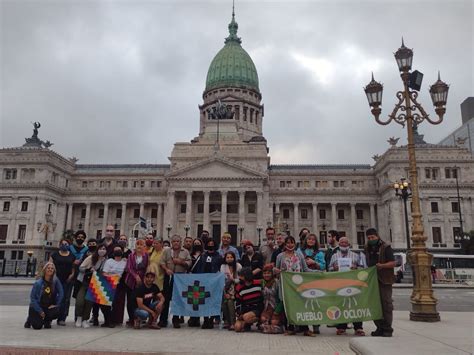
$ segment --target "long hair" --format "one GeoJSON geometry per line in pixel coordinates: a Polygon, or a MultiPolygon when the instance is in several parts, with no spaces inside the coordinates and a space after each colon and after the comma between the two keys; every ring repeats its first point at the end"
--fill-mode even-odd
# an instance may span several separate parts
{"type": "Polygon", "coordinates": [[[224,259],[223,263],[228,265],[225,260],[227,256],[227,255],[231,255],[233,258],[233,262],[229,265],[232,267],[233,271],[232,270],[233,276],[235,279],[237,276],[237,264],[236,255],[231,251],[229,251],[224,254],[224,259]]]}
{"type": "Polygon", "coordinates": [[[93,251],[92,258],[92,266],[94,267],[98,261],[99,260],[99,256],[98,252],[100,248],[105,247],[103,244],[99,244],[94,252],[93,251]]]}
{"type": "Polygon", "coordinates": [[[305,239],[303,242],[302,247],[303,247],[302,249],[304,250],[309,248],[316,252],[319,250],[319,243],[316,235],[312,233],[310,233],[305,239]],[[310,247],[307,245],[307,241],[309,237],[314,237],[315,241],[315,245],[314,246],[310,247]]]}
{"type": "Polygon", "coordinates": [[[43,279],[43,281],[46,281],[45,276],[47,267],[50,266],[52,266],[54,270],[54,272],[51,279],[51,284],[52,294],[54,294],[54,278],[56,275],[56,267],[54,263],[52,262],[47,262],[43,267],[41,273],[41,279],[43,279]]]}

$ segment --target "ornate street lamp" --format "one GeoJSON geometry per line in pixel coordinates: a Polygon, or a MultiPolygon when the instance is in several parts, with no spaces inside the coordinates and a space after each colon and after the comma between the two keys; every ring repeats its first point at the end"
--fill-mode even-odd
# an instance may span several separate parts
{"type": "Polygon", "coordinates": [[[401,180],[394,183],[395,195],[400,197],[403,201],[404,205],[405,225],[407,252],[409,251],[410,247],[410,237],[409,226],[408,215],[407,202],[408,198],[412,196],[412,194],[410,191],[410,185],[408,181],[404,178],[401,178],[401,180]]]}
{"type": "Polygon", "coordinates": [[[172,227],[169,223],[166,228],[167,232],[167,237],[168,241],[170,237],[170,233],[172,229],[172,227]]]}
{"type": "Polygon", "coordinates": [[[186,238],[188,235],[188,233],[191,228],[190,225],[188,225],[188,224],[184,226],[185,234],[186,238]]]}
{"type": "Polygon", "coordinates": [[[412,247],[407,257],[414,270],[414,285],[411,297],[412,309],[410,313],[410,319],[414,321],[424,321],[435,322],[440,320],[439,314],[436,309],[437,301],[433,294],[431,275],[432,254],[428,254],[425,242],[427,238],[424,234],[418,188],[414,139],[413,131],[415,125],[418,125],[425,120],[432,124],[440,124],[443,119],[449,86],[442,82],[438,72],[438,81],[430,87],[430,92],[438,119],[431,119],[424,109],[417,101],[418,93],[409,89],[409,81],[413,55],[413,51],[405,46],[402,39],[402,45],[395,54],[395,56],[404,88],[396,93],[398,100],[392,112],[385,121],[379,118],[381,111],[381,102],[383,86],[372,78],[371,82],[364,88],[372,112],[378,124],[386,125],[393,121],[403,126],[407,126],[409,170],[409,177],[411,185],[413,207],[412,212],[412,247]]]}
{"type": "Polygon", "coordinates": [[[256,226],[258,227],[256,228],[258,233],[258,247],[262,246],[261,245],[261,233],[263,229],[264,228],[260,226],[256,226]]]}
{"type": "Polygon", "coordinates": [[[465,254],[469,254],[470,252],[469,247],[468,247],[472,239],[469,233],[463,233],[462,231],[462,233],[455,236],[454,238],[455,242],[461,245],[461,252],[465,254]]]}

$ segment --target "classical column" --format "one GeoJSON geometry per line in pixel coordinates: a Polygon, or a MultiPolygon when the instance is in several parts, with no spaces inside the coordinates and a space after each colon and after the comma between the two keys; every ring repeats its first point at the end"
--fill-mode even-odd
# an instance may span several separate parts
{"type": "Polygon", "coordinates": [[[337,230],[337,213],[336,209],[337,205],[336,203],[331,203],[331,227],[333,230],[337,230]]]}
{"type": "Polygon", "coordinates": [[[245,191],[239,191],[239,227],[245,227],[245,191]]]}
{"type": "Polygon", "coordinates": [[[140,207],[139,216],[145,218],[146,220],[146,217],[144,213],[145,213],[145,203],[141,202],[143,203],[140,203],[140,207]]]}
{"type": "Polygon", "coordinates": [[[175,220],[176,216],[175,203],[175,191],[169,191],[168,194],[168,201],[166,207],[165,213],[164,228],[164,232],[167,237],[167,232],[166,228],[168,224],[170,225],[172,229],[170,233],[170,237],[175,231],[175,220]]]}
{"type": "Polygon", "coordinates": [[[293,236],[298,240],[299,230],[299,217],[298,213],[299,213],[298,205],[299,205],[298,203],[294,203],[294,232],[293,236]]]}
{"type": "Polygon", "coordinates": [[[227,220],[227,198],[228,192],[226,191],[221,191],[221,234],[222,234],[228,231],[227,220]]]}
{"type": "Polygon", "coordinates": [[[275,203],[275,214],[273,217],[273,225],[276,229],[277,227],[277,232],[281,232],[281,228],[280,223],[281,225],[280,207],[280,203],[275,203]]]}
{"type": "Polygon", "coordinates": [[[72,225],[73,209],[74,203],[70,203],[66,205],[68,206],[67,213],[66,230],[70,230],[72,229],[72,225]]]}
{"type": "MultiPolygon", "coordinates": [[[[452,235],[452,228],[449,220],[450,210],[450,202],[448,198],[443,196],[441,200],[441,204],[440,208],[443,215],[443,231],[444,241],[447,242],[449,235],[449,241],[451,245],[456,242],[455,241],[452,235]]],[[[426,230],[426,234],[429,235],[431,234],[431,230],[426,230]]]]}
{"type": "Polygon", "coordinates": [[[105,235],[105,231],[108,224],[108,217],[109,207],[109,203],[104,203],[104,212],[103,216],[102,231],[102,236],[104,239],[105,235]]]}
{"type": "Polygon", "coordinates": [[[375,205],[374,203],[370,203],[370,224],[369,228],[377,228],[376,224],[375,213],[375,205]]]}
{"type": "Polygon", "coordinates": [[[357,246],[357,236],[356,217],[356,207],[355,203],[351,203],[350,205],[351,223],[351,235],[349,239],[349,241],[355,249],[357,246]]]}
{"type": "Polygon", "coordinates": [[[209,230],[209,205],[210,191],[203,191],[204,195],[204,200],[203,223],[203,230],[209,231],[209,232],[211,236],[211,232],[209,230]]]}
{"type": "Polygon", "coordinates": [[[262,218],[263,206],[263,191],[257,191],[257,226],[264,227],[263,224],[262,218]]]}
{"type": "Polygon", "coordinates": [[[313,203],[312,206],[312,217],[313,221],[312,226],[312,233],[316,234],[319,241],[318,226],[318,224],[317,203],[313,203]]]}
{"type": "Polygon", "coordinates": [[[192,214],[192,199],[193,191],[189,190],[190,191],[186,191],[186,209],[185,224],[189,226],[190,226],[191,229],[188,231],[188,235],[192,235],[192,220],[191,222],[192,214]]]}
{"type": "Polygon", "coordinates": [[[121,221],[120,234],[128,235],[127,234],[126,226],[127,214],[127,210],[126,212],[127,205],[126,203],[122,203],[121,221]]]}
{"type": "Polygon", "coordinates": [[[158,207],[157,214],[157,228],[156,226],[157,234],[158,236],[163,237],[162,230],[163,232],[163,205],[160,201],[158,204],[157,202],[158,207]]]}
{"type": "Polygon", "coordinates": [[[84,225],[84,230],[86,234],[86,235],[90,237],[89,234],[90,217],[91,211],[91,205],[90,203],[86,203],[86,213],[84,225]]]}
{"type": "Polygon", "coordinates": [[[405,222],[404,220],[402,203],[403,203],[401,199],[397,197],[390,200],[391,212],[391,219],[390,224],[392,232],[392,243],[396,243],[398,244],[403,243],[400,245],[406,246],[406,239],[404,231],[405,222]]]}

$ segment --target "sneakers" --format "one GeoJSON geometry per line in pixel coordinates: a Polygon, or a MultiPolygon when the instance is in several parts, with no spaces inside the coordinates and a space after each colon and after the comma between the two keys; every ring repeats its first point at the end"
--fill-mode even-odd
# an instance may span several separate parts
{"type": "Polygon", "coordinates": [[[82,328],[90,328],[90,324],[89,323],[87,320],[83,320],[81,324],[82,328]]]}
{"type": "Polygon", "coordinates": [[[60,326],[66,326],[66,322],[64,321],[57,321],[57,325],[60,326]]]}
{"type": "Polygon", "coordinates": [[[381,329],[377,329],[376,331],[371,332],[371,336],[377,337],[378,336],[383,336],[384,333],[383,332],[381,329]]]}
{"type": "Polygon", "coordinates": [[[344,335],[346,334],[346,330],[344,329],[337,329],[336,334],[337,335],[344,335]]]}
{"type": "Polygon", "coordinates": [[[75,324],[76,329],[77,328],[81,328],[82,324],[82,317],[77,317],[75,324]]]}

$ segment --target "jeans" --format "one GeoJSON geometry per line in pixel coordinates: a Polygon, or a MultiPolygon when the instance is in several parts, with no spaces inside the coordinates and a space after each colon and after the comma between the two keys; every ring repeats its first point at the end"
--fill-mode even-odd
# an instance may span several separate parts
{"type": "MultiPolygon", "coordinates": [[[[134,312],[135,319],[136,318],[138,318],[142,320],[146,320],[150,317],[150,313],[148,311],[138,308],[136,308],[134,312]]],[[[156,307],[158,303],[158,301],[154,301],[150,304],[149,308],[153,309],[153,311],[156,307]]]]}
{"type": "Polygon", "coordinates": [[[73,288],[74,283],[65,281],[66,282],[61,282],[62,288],[63,286],[64,295],[63,299],[61,302],[59,309],[59,314],[58,321],[65,321],[68,315],[69,311],[70,304],[70,300],[73,288]]]}
{"type": "Polygon", "coordinates": [[[45,319],[41,318],[40,314],[32,307],[30,305],[28,315],[28,321],[33,328],[36,329],[40,329],[46,324],[51,323],[51,321],[58,318],[59,314],[59,307],[55,307],[51,308],[42,307],[42,309],[45,314],[45,319]]]}

